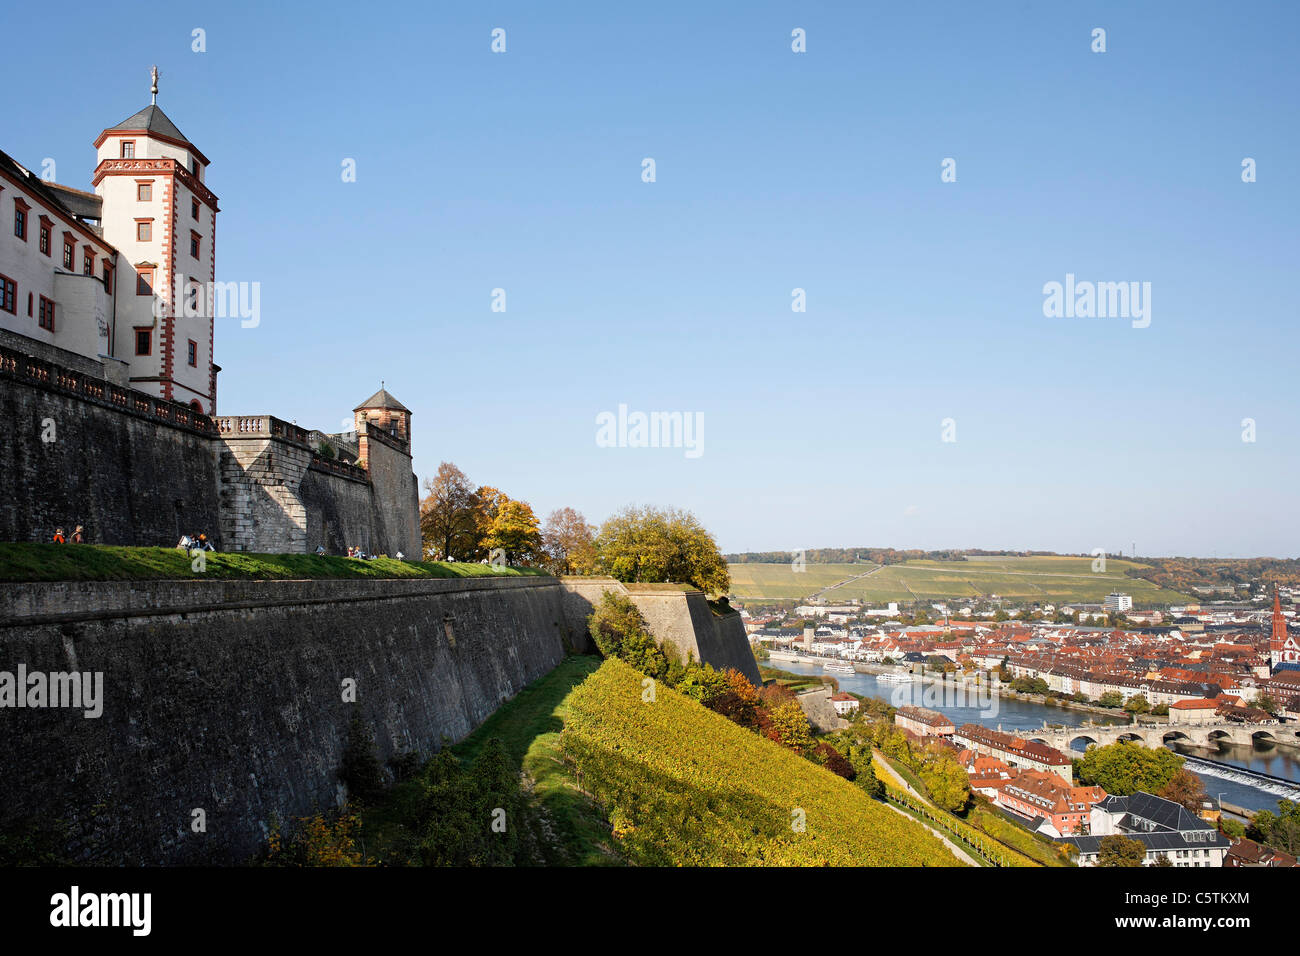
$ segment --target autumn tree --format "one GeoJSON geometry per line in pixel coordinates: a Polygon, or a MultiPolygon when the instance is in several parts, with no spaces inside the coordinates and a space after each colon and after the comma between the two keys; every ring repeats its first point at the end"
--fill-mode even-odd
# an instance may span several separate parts
{"type": "Polygon", "coordinates": [[[726,564],[713,538],[691,513],[680,510],[629,506],[606,521],[602,526],[594,544],[599,570],[625,582],[650,583],[675,582],[688,583],[707,593],[724,594],[730,589],[730,579],[726,564]]]}
{"type": "Polygon", "coordinates": [[[481,547],[489,551],[500,549],[504,552],[507,563],[530,563],[542,557],[542,537],[537,518],[526,502],[507,499],[499,504],[482,540],[481,547]]]}
{"type": "Polygon", "coordinates": [[[555,574],[579,573],[594,566],[595,562],[594,544],[595,528],[589,524],[581,513],[567,507],[550,512],[542,531],[542,546],[548,568],[555,574]]]}
{"type": "Polygon", "coordinates": [[[1193,813],[1198,813],[1207,797],[1207,792],[1200,778],[1185,768],[1179,768],[1157,795],[1177,803],[1193,813]]]}
{"type": "Polygon", "coordinates": [[[420,526],[426,557],[431,553],[443,559],[468,560],[472,558],[478,543],[478,523],[475,494],[469,481],[463,472],[452,463],[442,461],[435,477],[424,481],[426,495],[420,504],[420,526]]]}

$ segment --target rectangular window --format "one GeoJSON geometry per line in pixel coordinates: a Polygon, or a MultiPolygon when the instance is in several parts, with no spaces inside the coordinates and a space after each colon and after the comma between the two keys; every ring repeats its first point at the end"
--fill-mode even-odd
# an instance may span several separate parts
{"type": "Polygon", "coordinates": [[[152,182],[137,182],[137,201],[151,201],[152,197],[152,182]]]}
{"type": "Polygon", "coordinates": [[[153,291],[153,286],[154,270],[150,267],[138,267],[137,272],[137,295],[152,295],[153,291]]]}
{"type": "Polygon", "coordinates": [[[196,232],[192,231],[190,239],[190,253],[193,257],[198,258],[200,254],[201,240],[201,236],[196,232]]]}
{"type": "Polygon", "coordinates": [[[113,293],[113,268],[106,259],[103,265],[103,281],[106,293],[110,295],[113,293]]]}
{"type": "Polygon", "coordinates": [[[197,343],[193,340],[189,340],[188,345],[187,362],[192,367],[197,367],[197,343]]]}
{"type": "Polygon", "coordinates": [[[39,251],[48,257],[51,253],[51,239],[49,225],[42,223],[39,230],[39,251]]]}
{"type": "Polygon", "coordinates": [[[15,281],[0,274],[0,308],[13,314],[16,314],[16,301],[17,289],[15,281]]]}
{"type": "Polygon", "coordinates": [[[152,346],[152,327],[135,328],[135,354],[138,356],[146,356],[151,354],[152,346]]]}
{"type": "Polygon", "coordinates": [[[27,237],[27,207],[19,200],[15,200],[14,231],[15,236],[22,240],[26,241],[27,237]]]}
{"type": "Polygon", "coordinates": [[[193,218],[197,220],[199,217],[199,213],[200,205],[198,199],[192,199],[191,208],[193,218]]]}
{"type": "Polygon", "coordinates": [[[152,220],[137,220],[137,240],[143,242],[151,241],[152,237],[152,220]]]}
{"type": "Polygon", "coordinates": [[[38,323],[40,327],[46,329],[51,332],[55,332],[55,303],[41,295],[39,302],[39,314],[38,323]]]}
{"type": "Polygon", "coordinates": [[[95,257],[92,250],[88,249],[84,251],[83,262],[83,274],[87,276],[94,276],[95,257]]]}
{"type": "Polygon", "coordinates": [[[123,140],[121,143],[121,158],[135,158],[135,141],[123,140]]]}
{"type": "Polygon", "coordinates": [[[74,267],[75,243],[71,238],[65,236],[65,240],[63,250],[63,268],[68,271],[72,271],[74,267]]]}

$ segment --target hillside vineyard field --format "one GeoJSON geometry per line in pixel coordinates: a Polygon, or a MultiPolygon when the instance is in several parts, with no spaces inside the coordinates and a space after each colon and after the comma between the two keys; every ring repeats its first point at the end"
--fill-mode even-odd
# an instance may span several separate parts
{"type": "Polygon", "coordinates": [[[609,659],[568,698],[569,711],[562,737],[562,749],[578,770],[580,783],[607,810],[622,849],[635,864],[673,866],[752,865],[959,866],[958,860],[926,829],[872,799],[861,788],[660,684],[655,686],[653,700],[646,700],[643,674],[619,660],[609,659]]]}
{"type": "Polygon", "coordinates": [[[831,602],[856,598],[869,603],[924,601],[998,597],[1016,601],[1100,603],[1112,590],[1132,595],[1135,607],[1180,603],[1190,598],[1125,574],[1126,569],[1145,567],[1134,562],[1107,558],[1104,572],[1093,572],[1091,557],[1029,557],[973,556],[965,561],[916,560],[894,565],[850,564],[806,564],[800,573],[790,564],[729,564],[733,595],[738,598],[786,600],[807,598],[815,594],[831,602]]]}

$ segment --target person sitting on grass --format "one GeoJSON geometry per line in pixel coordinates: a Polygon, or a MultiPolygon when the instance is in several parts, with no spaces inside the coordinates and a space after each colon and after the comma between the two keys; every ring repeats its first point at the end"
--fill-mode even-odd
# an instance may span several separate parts
{"type": "Polygon", "coordinates": [[[61,544],[65,544],[65,538],[63,529],[59,526],[55,531],[52,539],[52,543],[61,544]]]}

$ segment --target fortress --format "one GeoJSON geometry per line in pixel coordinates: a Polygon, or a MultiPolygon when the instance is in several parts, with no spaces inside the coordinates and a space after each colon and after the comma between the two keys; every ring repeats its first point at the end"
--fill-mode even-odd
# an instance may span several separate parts
{"type": "MultiPolygon", "coordinates": [[[[240,863],[262,849],[272,826],[344,802],[338,771],[346,730],[355,712],[372,731],[381,761],[411,752],[426,756],[464,737],[503,703],[572,652],[590,652],[586,618],[604,590],[624,593],[641,611],[658,639],[719,668],[733,667],[762,683],[738,613],[714,611],[696,589],[670,585],[625,585],[613,579],[533,576],[293,581],[217,580],[198,574],[185,581],[0,583],[0,674],[94,675],[104,694],[93,716],[78,708],[4,706],[0,720],[0,833],[53,824],[67,831],[66,854],[76,862],[108,864],[240,863]]],[[[353,410],[353,429],[333,434],[310,431],[270,415],[218,415],[212,313],[192,306],[213,300],[216,198],[203,183],[208,162],[155,104],[100,134],[93,194],[46,182],[0,153],[0,423],[0,541],[49,541],[55,529],[83,526],[89,544],[174,546],[182,534],[204,531],[223,551],[343,553],[350,546],[412,559],[421,555],[417,483],[411,467],[412,412],[383,387],[353,410]]]]}
{"type": "Polygon", "coordinates": [[[99,134],[92,193],[37,176],[0,152],[0,412],[14,431],[0,449],[0,469],[9,492],[0,506],[0,540],[50,541],[55,529],[83,526],[89,543],[172,546],[183,534],[205,532],[219,550],[344,553],[352,545],[373,553],[419,557],[418,486],[411,468],[411,412],[383,388],[355,408],[353,430],[326,436],[267,415],[218,416],[214,317],[235,302],[256,301],[215,281],[217,198],[205,184],[208,159],[157,106],[155,74],[152,104],[99,134]]]}

